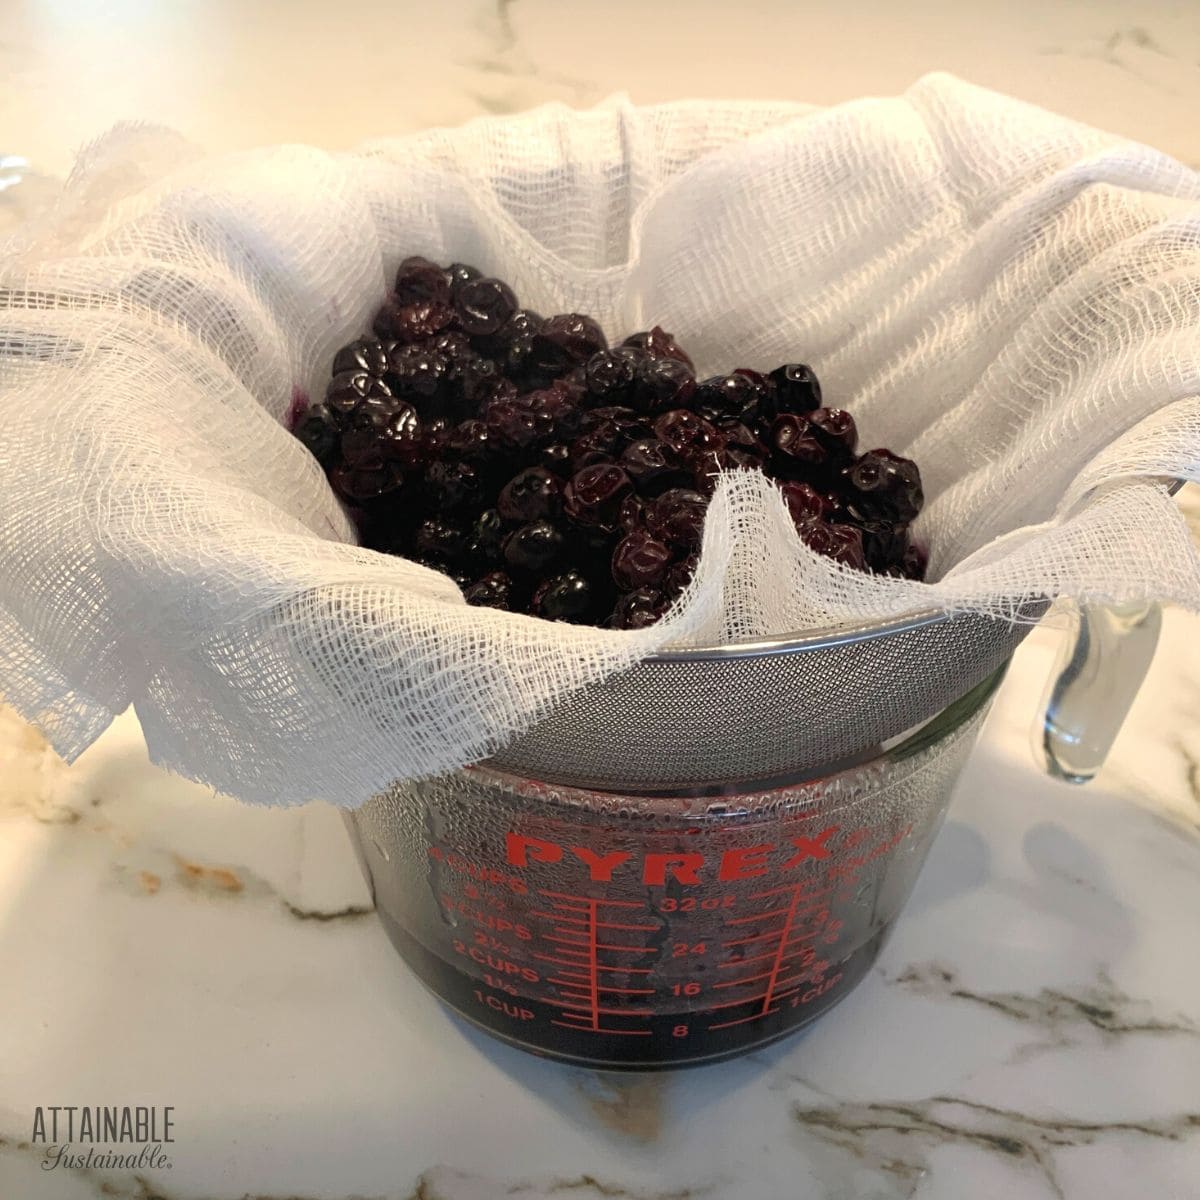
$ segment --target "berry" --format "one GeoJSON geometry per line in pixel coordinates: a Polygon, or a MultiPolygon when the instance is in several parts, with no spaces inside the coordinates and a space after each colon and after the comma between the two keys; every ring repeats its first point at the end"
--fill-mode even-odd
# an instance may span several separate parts
{"type": "Polygon", "coordinates": [[[465,461],[480,465],[488,459],[490,446],[490,434],[486,422],[476,419],[469,419],[456,425],[447,432],[445,443],[446,451],[465,461]]]}
{"type": "Polygon", "coordinates": [[[465,361],[479,357],[465,334],[456,330],[447,330],[438,334],[429,340],[426,348],[441,355],[449,362],[460,360],[465,361]]]}
{"type": "Polygon", "coordinates": [[[646,587],[625,594],[618,601],[608,623],[611,627],[619,629],[639,629],[656,623],[666,611],[669,605],[663,593],[656,588],[646,587]]]}
{"type": "Polygon", "coordinates": [[[330,481],[336,493],[351,504],[365,504],[395,492],[403,484],[403,477],[398,473],[384,466],[363,469],[355,468],[345,462],[334,467],[330,476],[330,481]]]}
{"type": "Polygon", "coordinates": [[[561,557],[564,547],[564,536],[555,525],[543,520],[523,525],[507,537],[503,544],[503,556],[510,566],[535,574],[540,573],[561,557]]]}
{"type": "Polygon", "coordinates": [[[582,426],[582,412],[572,398],[567,389],[556,386],[531,392],[524,398],[524,402],[534,414],[539,431],[546,436],[574,436],[582,426]]]}
{"type": "Polygon", "coordinates": [[[331,467],[336,457],[339,447],[339,432],[332,414],[324,404],[317,404],[309,407],[297,423],[293,432],[323,467],[331,467]]]}
{"type": "Polygon", "coordinates": [[[661,415],[654,423],[654,434],[682,459],[694,461],[703,456],[710,456],[722,447],[723,441],[714,426],[704,418],[686,409],[676,409],[661,415]]]}
{"type": "Polygon", "coordinates": [[[621,452],[623,441],[615,424],[607,421],[598,423],[586,431],[569,446],[570,467],[576,472],[587,466],[612,463],[621,452]]]}
{"type": "Polygon", "coordinates": [[[361,338],[339,350],[333,361],[332,374],[337,375],[348,372],[362,372],[382,378],[388,368],[388,359],[384,344],[377,339],[361,338]]]}
{"type": "Polygon", "coordinates": [[[854,516],[864,520],[881,519],[906,523],[912,521],[921,510],[924,498],[919,471],[915,463],[878,448],[865,453],[843,472],[849,486],[846,503],[849,510],[854,516]]]}
{"type": "Polygon", "coordinates": [[[549,378],[553,378],[582,363],[599,351],[607,348],[607,341],[598,324],[589,317],[579,314],[560,314],[547,319],[533,337],[527,368],[549,378]]]}
{"type": "Polygon", "coordinates": [[[798,525],[810,519],[820,519],[831,515],[830,502],[807,483],[785,482],[779,486],[786,505],[794,523],[798,525]]]}
{"type": "Polygon", "coordinates": [[[373,328],[379,337],[393,339],[402,343],[414,343],[430,337],[449,326],[454,320],[454,310],[447,304],[435,301],[421,300],[403,304],[394,295],[387,298],[376,315],[373,328]]]}
{"type": "Polygon", "coordinates": [[[708,378],[696,386],[694,399],[697,410],[712,414],[712,419],[723,416],[740,420],[744,412],[758,401],[759,397],[766,394],[766,388],[755,380],[761,381],[761,376],[736,372],[732,374],[708,378]]]}
{"type": "Polygon", "coordinates": [[[523,451],[535,447],[542,435],[534,412],[518,399],[494,401],[486,408],[485,417],[489,438],[499,445],[511,451],[523,451]]]}
{"type": "Polygon", "coordinates": [[[377,444],[382,458],[403,470],[413,470],[425,464],[429,460],[430,448],[428,440],[417,412],[411,405],[401,402],[377,435],[377,444]]]}
{"type": "Polygon", "coordinates": [[[418,553],[436,561],[452,563],[462,556],[466,546],[466,536],[464,530],[458,525],[439,518],[432,518],[423,522],[418,526],[414,540],[414,545],[418,553]]]}
{"type": "Polygon", "coordinates": [[[644,350],[653,358],[678,361],[687,368],[689,372],[694,372],[694,365],[691,359],[682,349],[671,335],[658,326],[654,326],[650,331],[636,333],[626,338],[622,345],[644,350]]]}
{"type": "Polygon", "coordinates": [[[840,563],[858,570],[864,570],[866,566],[862,533],[858,528],[843,524],[828,524],[821,521],[811,520],[802,524],[797,530],[802,539],[813,550],[840,563]]]}
{"type": "Polygon", "coordinates": [[[779,467],[786,470],[819,468],[824,465],[828,457],[827,445],[820,439],[806,417],[792,413],[782,413],[774,421],[771,428],[771,444],[773,448],[773,461],[779,467]]]}
{"type": "Polygon", "coordinates": [[[809,413],[808,418],[813,434],[827,449],[832,457],[840,459],[848,459],[853,454],[857,440],[857,430],[853,417],[843,410],[821,408],[809,413]]]}
{"type": "Polygon", "coordinates": [[[605,404],[622,404],[632,393],[640,364],[637,351],[626,348],[614,350],[600,350],[588,359],[585,368],[586,391],[593,401],[605,404]]]}
{"type": "Polygon", "coordinates": [[[774,399],[775,411],[772,416],[780,412],[807,413],[819,408],[821,404],[821,389],[815,373],[806,364],[786,364],[775,368],[767,377],[774,386],[774,399]]]}
{"type": "Polygon", "coordinates": [[[471,542],[481,556],[491,560],[500,558],[504,533],[503,521],[498,510],[494,508],[482,510],[472,528],[471,542]]]}
{"type": "Polygon", "coordinates": [[[887,573],[894,569],[902,570],[904,558],[908,545],[908,530],[906,525],[880,521],[860,521],[857,527],[861,530],[865,558],[869,569],[881,573],[887,573]]]}
{"type": "Polygon", "coordinates": [[[395,393],[426,401],[436,396],[443,385],[447,372],[447,363],[443,356],[420,345],[406,345],[398,344],[390,354],[390,371],[389,378],[395,393]]]}
{"type": "Polygon", "coordinates": [[[461,329],[473,336],[493,334],[505,324],[517,309],[516,297],[509,287],[500,280],[492,278],[480,278],[464,283],[459,289],[454,299],[454,307],[461,329]]]}
{"type": "Polygon", "coordinates": [[[448,510],[478,509],[483,497],[483,486],[476,468],[468,462],[443,460],[432,463],[428,468],[425,477],[425,484],[429,495],[439,507],[448,510]]]}
{"type": "Polygon", "coordinates": [[[553,443],[542,448],[540,454],[540,464],[555,474],[562,476],[572,474],[572,469],[570,447],[564,443],[553,443]]]}
{"type": "Polygon", "coordinates": [[[366,398],[392,398],[392,390],[384,380],[365,371],[350,371],[334,376],[326,391],[326,406],[336,420],[344,420],[357,410],[366,398]]]}
{"type": "Polygon", "coordinates": [[[499,366],[494,360],[476,357],[469,359],[460,359],[453,367],[460,394],[471,409],[477,410],[479,406],[495,395],[502,376],[499,366]]]}
{"type": "Polygon", "coordinates": [[[632,391],[630,402],[639,412],[655,414],[691,405],[696,389],[696,383],[690,367],[677,359],[666,357],[662,358],[648,357],[639,362],[635,385],[632,391]]]}
{"type": "Polygon", "coordinates": [[[401,262],[396,278],[393,293],[400,304],[405,305],[423,302],[447,303],[450,298],[450,282],[445,271],[428,259],[418,256],[411,256],[401,262]]]}
{"type": "Polygon", "coordinates": [[[464,285],[482,277],[482,272],[476,267],[466,264],[457,262],[450,264],[446,272],[452,299],[454,298],[464,285]]]}
{"type": "Polygon", "coordinates": [[[626,446],[621,456],[620,463],[632,480],[640,494],[653,495],[671,486],[677,486],[686,481],[687,475],[680,457],[668,446],[654,437],[635,441],[626,446]]]}
{"type": "Polygon", "coordinates": [[[565,488],[564,507],[568,516],[583,525],[611,528],[617,519],[623,501],[632,490],[630,478],[622,468],[611,463],[584,467],[574,475],[565,488]]]}
{"type": "Polygon", "coordinates": [[[673,564],[668,570],[664,584],[664,591],[672,600],[679,595],[690,582],[699,564],[699,556],[695,553],[687,555],[673,564]]]}
{"type": "Polygon", "coordinates": [[[500,491],[498,505],[500,515],[507,521],[522,523],[556,518],[560,514],[562,506],[562,483],[557,477],[542,467],[534,467],[525,470],[511,479],[500,491]]]}
{"type": "Polygon", "coordinates": [[[628,591],[647,586],[653,586],[661,583],[672,561],[672,552],[666,544],[657,540],[645,529],[633,529],[618,543],[613,552],[611,563],[612,577],[620,589],[628,591]]]}
{"type": "Polygon", "coordinates": [[[918,581],[925,580],[928,564],[928,553],[922,546],[914,542],[908,548],[905,553],[902,564],[902,570],[905,577],[918,581]]]}
{"type": "Polygon", "coordinates": [[[494,571],[486,574],[464,589],[464,597],[468,604],[507,610],[512,609],[512,599],[513,587],[511,579],[505,572],[494,571]]]}
{"type": "Polygon", "coordinates": [[[579,623],[588,620],[594,607],[594,596],[592,584],[579,572],[571,570],[560,575],[552,577],[535,588],[532,598],[533,613],[546,619],[579,623]]]}
{"type": "Polygon", "coordinates": [[[694,549],[700,545],[707,502],[703,495],[691,489],[678,488],[667,491],[647,505],[645,518],[647,527],[655,536],[670,545],[683,549],[694,549]]]}

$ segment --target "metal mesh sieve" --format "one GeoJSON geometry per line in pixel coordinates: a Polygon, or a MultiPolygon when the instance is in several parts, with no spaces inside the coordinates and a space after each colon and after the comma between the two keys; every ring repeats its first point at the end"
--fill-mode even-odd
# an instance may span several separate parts
{"type": "Polygon", "coordinates": [[[1008,659],[1045,606],[1030,606],[1017,623],[970,613],[924,612],[886,623],[831,629],[771,641],[665,652],[651,657],[610,680],[583,690],[488,761],[513,774],[580,786],[648,791],[700,786],[713,787],[793,776],[853,758],[923,723],[979,683],[1008,659]]]}

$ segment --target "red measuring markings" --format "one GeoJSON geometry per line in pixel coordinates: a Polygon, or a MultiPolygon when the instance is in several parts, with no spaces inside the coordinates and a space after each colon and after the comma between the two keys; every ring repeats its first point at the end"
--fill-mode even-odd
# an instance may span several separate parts
{"type": "Polygon", "coordinates": [[[552,1019],[551,1024],[606,1035],[651,1036],[651,1029],[621,1028],[601,1018],[651,1018],[653,1009],[618,1005],[616,997],[655,995],[655,988],[618,986],[602,982],[601,975],[613,973],[648,976],[652,968],[626,965],[632,960],[657,953],[656,948],[639,945],[628,939],[636,933],[658,931],[659,925],[632,920],[630,910],[644,910],[644,904],[636,901],[594,898],[540,889],[538,894],[546,899],[546,907],[528,914],[552,922],[553,933],[539,933],[540,939],[551,944],[551,953],[533,953],[532,957],[554,965],[558,970],[545,981],[558,989],[558,998],[545,997],[544,1002],[561,1010],[559,1019],[552,1019]],[[611,956],[618,956],[622,962],[601,961],[611,956]]]}
{"type": "Polygon", "coordinates": [[[722,947],[736,953],[716,966],[722,970],[749,968],[748,973],[714,982],[713,989],[734,991],[748,986],[754,989],[751,995],[736,994],[731,999],[707,1006],[712,1011],[747,1008],[744,1014],[709,1024],[710,1031],[754,1021],[778,1011],[780,1002],[805,990],[803,985],[812,979],[820,964],[811,943],[831,925],[827,898],[836,890],[833,886],[809,892],[804,881],[751,894],[748,899],[771,901],[772,905],[757,912],[727,919],[724,925],[738,935],[723,942],[722,947]],[[742,936],[738,927],[761,921],[773,922],[771,929],[742,936]]]}

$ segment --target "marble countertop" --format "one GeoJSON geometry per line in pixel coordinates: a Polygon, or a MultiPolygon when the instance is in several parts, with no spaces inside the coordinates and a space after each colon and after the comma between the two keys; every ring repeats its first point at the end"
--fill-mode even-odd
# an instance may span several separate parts
{"type": "MultiPolygon", "coordinates": [[[[549,1064],[490,1040],[445,1012],[404,968],[374,916],[338,813],[323,804],[290,811],[249,809],[152,768],[133,717],[122,718],[70,769],[11,711],[0,708],[0,1197],[4,1200],[544,1200],[735,1198],[739,1200],[987,1200],[1196,1200],[1200,1195],[1200,624],[1171,611],[1152,673],[1101,778],[1082,790],[1041,777],[1028,750],[1033,714],[1056,649],[1056,632],[1039,629],[1018,653],[901,925],[865,982],[808,1033],[730,1063],[671,1074],[616,1076],[549,1064]],[[35,1108],[53,1105],[157,1105],[175,1110],[169,1168],[43,1168],[43,1147],[30,1145],[35,1108]]],[[[53,174],[67,169],[72,149],[122,116],[166,121],[212,148],[295,139],[333,145],[559,98],[585,104],[619,88],[644,101],[687,95],[776,95],[823,102],[896,89],[939,67],[1153,143],[1189,162],[1199,162],[1200,28],[1188,6],[1159,0],[1036,5],[1026,0],[892,4],[563,4],[540,0],[435,5],[278,3],[0,2],[0,147],[53,174]]],[[[23,185],[0,194],[15,211],[37,194],[23,185]]]]}

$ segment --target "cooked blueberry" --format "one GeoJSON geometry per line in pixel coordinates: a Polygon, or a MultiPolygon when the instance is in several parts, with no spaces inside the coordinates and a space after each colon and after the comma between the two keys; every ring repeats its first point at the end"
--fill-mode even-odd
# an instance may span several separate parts
{"type": "Polygon", "coordinates": [[[330,467],[335,460],[339,447],[340,434],[332,414],[324,404],[311,405],[295,425],[294,433],[323,467],[330,467]]]}
{"type": "Polygon", "coordinates": [[[786,505],[794,523],[799,524],[808,520],[828,517],[831,513],[831,507],[827,499],[809,484],[800,482],[785,482],[779,485],[786,505]]]}
{"type": "Polygon", "coordinates": [[[564,505],[567,515],[581,524],[591,526],[612,527],[617,519],[623,500],[633,490],[630,478],[622,468],[613,464],[600,464],[585,467],[574,475],[565,488],[564,505]]]}
{"type": "Polygon", "coordinates": [[[883,519],[904,523],[912,521],[921,510],[924,497],[919,471],[915,463],[883,449],[867,451],[843,472],[850,488],[846,494],[846,504],[850,511],[863,519],[883,519]]]}
{"type": "Polygon", "coordinates": [[[344,462],[333,468],[330,481],[335,491],[344,499],[355,504],[363,504],[387,495],[400,488],[403,483],[403,477],[395,471],[385,466],[359,469],[344,462]]]}
{"type": "Polygon", "coordinates": [[[493,507],[482,511],[474,523],[471,533],[471,540],[484,557],[495,559],[500,556],[504,534],[504,525],[499,511],[493,507]]]}
{"type": "Polygon", "coordinates": [[[898,524],[885,520],[860,520],[857,525],[861,532],[866,563],[871,570],[885,574],[894,568],[902,569],[905,553],[908,547],[908,527],[904,524],[898,524]]]}
{"type": "Polygon", "coordinates": [[[832,455],[840,459],[847,459],[853,454],[857,440],[857,431],[853,416],[844,410],[821,408],[808,414],[808,420],[816,437],[825,445],[832,455]]]}
{"type": "Polygon", "coordinates": [[[578,571],[572,570],[546,580],[533,591],[532,604],[533,614],[549,620],[576,622],[585,622],[593,616],[594,600],[593,585],[578,571]]]}
{"type": "Polygon", "coordinates": [[[481,577],[464,589],[464,597],[468,604],[508,610],[512,607],[513,589],[512,581],[506,573],[499,571],[493,571],[481,577]]]}
{"type": "Polygon", "coordinates": [[[562,556],[564,545],[563,535],[556,526],[547,521],[538,521],[521,526],[506,538],[503,545],[503,557],[512,567],[536,574],[542,572],[562,556]]]}
{"type": "Polygon", "coordinates": [[[820,407],[822,398],[820,385],[816,376],[810,367],[804,364],[784,364],[770,372],[768,378],[774,386],[774,400],[776,412],[808,413],[820,407]]]}
{"type": "Polygon", "coordinates": [[[860,570],[867,569],[861,531],[855,527],[843,524],[828,524],[819,520],[811,520],[798,526],[799,535],[811,549],[842,564],[860,570]]]}
{"type": "Polygon", "coordinates": [[[723,440],[714,426],[704,418],[686,409],[676,409],[661,415],[654,423],[654,434],[683,459],[693,460],[714,453],[723,446],[723,440]]]}
{"type": "Polygon", "coordinates": [[[392,382],[392,386],[399,394],[426,400],[436,396],[443,384],[447,371],[446,358],[422,345],[398,345],[390,354],[390,372],[388,377],[392,382]]]}
{"type": "Polygon", "coordinates": [[[516,297],[510,288],[500,280],[492,278],[479,278],[463,284],[455,295],[454,306],[461,328],[470,335],[490,335],[499,330],[509,319],[517,309],[516,297]]]}
{"type": "Polygon", "coordinates": [[[683,549],[694,549],[700,545],[707,502],[706,498],[698,492],[689,489],[677,488],[665,492],[647,505],[645,518],[647,527],[657,537],[671,545],[683,549]]]}
{"type": "Polygon", "coordinates": [[[696,389],[696,382],[691,370],[686,364],[676,359],[667,357],[659,358],[647,357],[638,365],[636,381],[630,396],[630,404],[640,412],[656,414],[691,405],[696,389]]]}
{"type": "Polygon", "coordinates": [[[391,398],[392,390],[384,380],[372,374],[361,370],[340,373],[332,379],[326,391],[326,403],[335,420],[343,420],[357,409],[363,400],[369,397],[391,398]]]}
{"type": "Polygon", "coordinates": [[[928,555],[925,549],[917,543],[911,543],[905,553],[902,564],[902,569],[905,577],[918,581],[925,580],[928,564],[928,555]]]}
{"type": "Polygon", "coordinates": [[[477,419],[468,419],[452,427],[448,432],[445,443],[447,452],[477,465],[483,462],[488,458],[491,445],[489,429],[484,421],[477,419]]]}
{"type": "Polygon", "coordinates": [[[507,521],[523,523],[558,517],[562,507],[562,483],[557,477],[542,467],[534,467],[525,470],[512,478],[500,491],[498,505],[501,516],[507,521]]]}
{"type": "Polygon", "coordinates": [[[668,487],[680,485],[690,476],[678,454],[657,438],[645,438],[630,443],[621,454],[620,463],[632,480],[639,493],[648,496],[654,495],[668,487]]]}
{"type": "Polygon", "coordinates": [[[402,343],[413,343],[429,338],[443,330],[453,322],[455,315],[454,310],[447,304],[431,301],[421,300],[406,304],[401,302],[394,296],[389,296],[377,314],[373,328],[379,337],[394,339],[402,343]]]}
{"type": "Polygon", "coordinates": [[[426,520],[418,526],[414,541],[415,548],[420,554],[440,562],[453,563],[462,555],[467,541],[465,532],[461,526],[438,517],[426,520]]]}
{"type": "Polygon", "coordinates": [[[657,623],[670,605],[661,590],[650,587],[646,587],[621,595],[608,622],[611,627],[619,629],[638,629],[657,623]]]}
{"type": "Polygon", "coordinates": [[[476,468],[468,462],[441,460],[430,465],[426,471],[425,484],[429,495],[439,507],[449,510],[478,510],[483,498],[483,485],[476,468]]]}
{"type": "Polygon", "coordinates": [[[598,324],[588,316],[573,313],[553,316],[546,320],[533,338],[527,369],[541,374],[548,378],[553,378],[582,363],[599,351],[607,348],[607,341],[598,324]]]}
{"type": "Polygon", "coordinates": [[[381,455],[386,460],[405,470],[415,469],[429,460],[430,446],[418,415],[411,405],[401,402],[376,437],[381,455]]]}
{"type": "Polygon", "coordinates": [[[626,338],[622,344],[647,351],[655,359],[671,359],[682,363],[690,372],[694,371],[694,364],[690,358],[677,343],[672,335],[663,330],[660,326],[654,326],[651,330],[633,334],[626,338]]]}
{"type": "Polygon", "coordinates": [[[663,542],[658,541],[647,529],[633,529],[614,548],[611,563],[612,577],[620,589],[627,591],[646,586],[656,586],[661,584],[673,558],[671,549],[663,542]]]}
{"type": "Polygon", "coordinates": [[[480,406],[495,395],[497,385],[503,376],[495,360],[477,357],[472,359],[463,360],[456,370],[457,382],[462,396],[474,410],[478,410],[480,406]]]}
{"type": "Polygon", "coordinates": [[[489,438],[499,445],[509,450],[527,450],[537,445],[543,434],[539,428],[536,416],[527,405],[518,400],[492,401],[484,412],[489,438]]]}
{"type": "Polygon", "coordinates": [[[446,272],[452,297],[456,296],[458,292],[464,285],[482,277],[482,272],[477,268],[471,265],[459,262],[450,264],[446,272]]]}
{"type": "Polygon", "coordinates": [[[766,389],[756,385],[755,379],[743,373],[735,372],[727,375],[711,377],[696,385],[694,401],[698,409],[712,412],[714,417],[725,416],[740,420],[747,408],[755,404],[766,389]]]}
{"type": "Polygon", "coordinates": [[[623,404],[632,394],[639,367],[639,352],[630,348],[598,351],[588,359],[585,365],[586,390],[594,402],[605,404],[623,404]]]}
{"type": "Polygon", "coordinates": [[[791,413],[781,413],[775,420],[771,428],[771,439],[776,464],[781,466],[814,468],[822,466],[828,458],[828,449],[826,443],[820,439],[807,418],[803,415],[791,413]]]}
{"type": "Polygon", "coordinates": [[[399,302],[406,305],[421,302],[448,303],[450,296],[450,282],[446,272],[428,259],[418,256],[411,256],[402,261],[398,270],[393,291],[399,302]]]}
{"type": "Polygon", "coordinates": [[[372,338],[361,338],[339,350],[333,361],[332,374],[337,375],[349,372],[364,372],[381,378],[388,369],[388,360],[384,345],[380,340],[372,338]]]}

